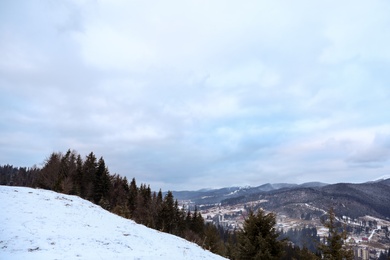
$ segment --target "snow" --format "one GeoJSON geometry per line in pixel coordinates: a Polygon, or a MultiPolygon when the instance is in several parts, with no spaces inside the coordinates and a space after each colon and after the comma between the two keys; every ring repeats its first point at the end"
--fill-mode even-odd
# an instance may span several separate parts
{"type": "Polygon", "coordinates": [[[197,245],[175,236],[153,230],[104,210],[100,207],[76,196],[72,196],[56,193],[51,191],[21,187],[0,186],[0,207],[2,212],[0,216],[0,259],[118,259],[225,259],[221,257],[203,249],[197,245]]]}
{"type": "Polygon", "coordinates": [[[324,210],[313,206],[308,204],[309,203],[305,203],[305,206],[309,208],[314,210],[321,211],[325,214],[327,214],[327,211],[324,210]]]}

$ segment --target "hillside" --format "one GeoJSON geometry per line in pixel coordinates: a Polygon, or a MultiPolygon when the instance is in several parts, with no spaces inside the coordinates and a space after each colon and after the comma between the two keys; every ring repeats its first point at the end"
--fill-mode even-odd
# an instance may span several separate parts
{"type": "Polygon", "coordinates": [[[90,202],[75,196],[70,196],[45,190],[18,187],[0,186],[0,207],[3,211],[0,215],[0,259],[224,259],[205,250],[196,245],[178,237],[150,229],[136,223],[113,214],[90,202]]]}
{"type": "Polygon", "coordinates": [[[240,203],[247,203],[253,201],[263,201],[261,205],[264,209],[284,214],[293,217],[297,217],[308,213],[317,215],[319,217],[332,206],[339,215],[345,215],[355,218],[367,215],[385,219],[390,217],[390,179],[358,184],[345,183],[331,184],[317,183],[315,182],[298,185],[294,184],[266,184],[256,187],[236,187],[213,190],[189,192],[174,192],[175,197],[181,200],[186,200],[198,205],[206,205],[220,203],[224,206],[233,205],[240,203]]]}
{"type": "Polygon", "coordinates": [[[345,215],[354,218],[362,217],[368,215],[384,219],[390,217],[390,187],[382,182],[371,182],[359,184],[341,183],[323,186],[324,187],[313,187],[309,188],[305,187],[275,190],[267,193],[258,194],[244,198],[247,200],[266,200],[267,202],[261,205],[266,209],[278,212],[282,212],[291,216],[299,216],[303,213],[305,214],[310,213],[320,216],[323,210],[327,211],[332,206],[338,215],[345,215]]]}
{"type": "Polygon", "coordinates": [[[259,186],[253,187],[248,186],[244,187],[231,187],[216,189],[206,189],[195,191],[173,191],[173,195],[180,200],[190,200],[197,205],[201,205],[219,203],[223,201],[232,199],[234,200],[262,193],[265,193],[278,190],[287,190],[297,188],[301,188],[322,187],[328,185],[323,183],[317,182],[311,182],[298,185],[299,184],[278,183],[267,183],[259,186]]]}

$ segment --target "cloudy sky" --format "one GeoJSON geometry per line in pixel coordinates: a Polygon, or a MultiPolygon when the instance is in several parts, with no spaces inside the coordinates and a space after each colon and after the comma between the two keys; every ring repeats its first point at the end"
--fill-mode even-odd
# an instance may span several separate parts
{"type": "Polygon", "coordinates": [[[362,182],[390,175],[390,2],[386,0],[362,1],[235,1],[217,0],[117,1],[109,0],[63,1],[45,0],[33,1],[5,0],[0,2],[0,164],[11,164],[15,166],[39,166],[50,153],[72,149],[84,156],[93,151],[98,157],[103,156],[110,171],[151,185],[152,189],[173,190],[211,188],[240,185],[256,186],[269,182],[301,183],[311,181],[334,182],[362,182]]]}

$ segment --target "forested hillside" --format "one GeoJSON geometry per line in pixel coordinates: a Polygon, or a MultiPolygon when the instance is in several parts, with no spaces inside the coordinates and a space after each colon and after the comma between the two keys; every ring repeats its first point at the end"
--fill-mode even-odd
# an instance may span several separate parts
{"type": "MultiPolygon", "coordinates": [[[[102,157],[98,159],[93,152],[87,155],[84,159],[77,152],[68,150],[65,154],[59,153],[52,153],[46,160],[42,169],[36,168],[18,168],[8,165],[0,166],[0,185],[22,186],[46,189],[66,194],[79,196],[101,206],[103,208],[119,215],[133,220],[148,227],[165,232],[177,235],[199,244],[204,243],[203,234],[205,230],[204,221],[201,215],[195,209],[195,212],[186,211],[178,205],[170,191],[163,197],[161,190],[158,192],[152,192],[150,187],[144,184],[138,186],[134,178],[129,182],[126,177],[123,177],[117,174],[111,174],[102,157]]],[[[205,248],[209,245],[204,244],[205,248]]]]}

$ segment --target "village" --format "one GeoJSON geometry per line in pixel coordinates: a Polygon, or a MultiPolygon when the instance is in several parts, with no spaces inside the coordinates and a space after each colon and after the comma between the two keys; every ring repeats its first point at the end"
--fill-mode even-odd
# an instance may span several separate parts
{"type": "MultiPolygon", "coordinates": [[[[346,245],[354,250],[355,260],[373,260],[379,258],[380,253],[390,249],[390,221],[368,216],[362,217],[357,219],[353,219],[347,216],[341,218],[337,218],[345,227],[348,234],[346,245]]],[[[227,205],[221,206],[221,204],[211,205],[198,205],[197,207],[206,223],[214,224],[232,232],[243,228],[244,221],[248,214],[249,209],[257,208],[265,201],[259,200],[246,203],[233,205],[227,205]]],[[[316,228],[318,236],[324,241],[328,234],[328,230],[322,223],[320,218],[316,217],[312,217],[308,218],[304,213],[301,218],[293,218],[281,213],[276,213],[276,228],[280,231],[286,231],[290,229],[295,230],[299,230],[305,228],[316,228]]],[[[191,208],[195,206],[191,201],[181,201],[182,205],[191,208]]],[[[321,210],[325,214],[326,210],[321,210]]],[[[311,207],[306,204],[305,207],[311,207]]]]}

